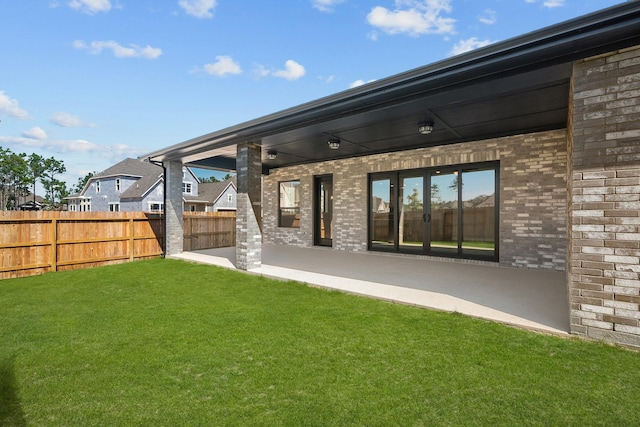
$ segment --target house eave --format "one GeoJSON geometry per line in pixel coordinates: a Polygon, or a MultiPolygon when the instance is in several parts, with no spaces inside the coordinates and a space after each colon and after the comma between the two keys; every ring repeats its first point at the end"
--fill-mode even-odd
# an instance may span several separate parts
{"type": "MultiPolygon", "coordinates": [[[[628,2],[460,55],[306,103],[217,131],[150,153],[142,157],[161,162],[179,160],[186,164],[194,164],[203,159],[213,156],[216,150],[226,149],[231,155],[218,155],[218,164],[225,170],[233,170],[235,162],[231,147],[239,143],[253,141],[260,144],[263,138],[282,133],[384,108],[434,90],[442,91],[462,87],[470,82],[479,82],[489,79],[556,67],[567,82],[571,63],[584,58],[640,44],[640,2],[628,2]]],[[[544,130],[563,127],[567,123],[550,123],[529,131],[544,130]]],[[[325,160],[352,156],[344,153],[331,153],[325,160]]],[[[305,163],[305,160],[290,160],[286,165],[305,163]]],[[[496,131],[494,136],[506,136],[507,132],[496,131]]],[[[445,143],[463,142],[465,138],[459,138],[445,143]]],[[[387,148],[381,148],[381,152],[394,150],[391,145],[387,148]]]]}

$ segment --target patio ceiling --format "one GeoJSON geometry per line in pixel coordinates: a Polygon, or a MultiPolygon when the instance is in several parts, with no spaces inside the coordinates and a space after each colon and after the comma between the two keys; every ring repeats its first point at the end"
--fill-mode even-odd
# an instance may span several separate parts
{"type": "Polygon", "coordinates": [[[250,141],[262,145],[263,171],[287,166],[505,136],[567,127],[571,72],[574,61],[640,44],[640,1],[626,3],[442,61],[199,137],[144,156],[156,161],[179,160],[188,165],[225,170],[235,170],[236,144],[250,141]],[[417,129],[423,122],[433,122],[434,128],[430,135],[421,135],[417,129]],[[340,149],[331,150],[326,142],[331,138],[341,139],[340,149]],[[268,149],[278,152],[275,160],[266,159],[268,149]]]}

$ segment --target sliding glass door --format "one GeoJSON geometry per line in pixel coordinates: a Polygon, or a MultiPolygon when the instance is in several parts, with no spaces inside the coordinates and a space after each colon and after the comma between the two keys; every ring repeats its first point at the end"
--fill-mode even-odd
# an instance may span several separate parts
{"type": "Polygon", "coordinates": [[[424,198],[424,186],[425,178],[424,173],[418,174],[414,174],[400,175],[399,195],[398,199],[402,202],[398,204],[399,215],[398,222],[398,244],[401,251],[406,252],[421,252],[424,250],[426,217],[424,198]]]}
{"type": "Polygon", "coordinates": [[[370,175],[369,214],[369,249],[409,253],[421,253],[438,256],[490,259],[497,259],[497,209],[498,163],[482,164],[376,174],[370,175]]]}
{"type": "Polygon", "coordinates": [[[462,255],[483,257],[496,255],[496,222],[497,218],[496,207],[496,169],[489,169],[477,168],[479,169],[463,170],[460,185],[461,194],[462,236],[461,247],[462,255]]]}
{"type": "Polygon", "coordinates": [[[439,170],[430,172],[430,206],[429,219],[430,221],[429,252],[439,255],[453,255],[458,253],[459,220],[458,205],[458,171],[443,172],[439,170]]]}
{"type": "Polygon", "coordinates": [[[396,247],[395,240],[395,234],[396,228],[394,224],[396,196],[395,191],[395,177],[390,175],[386,176],[383,175],[378,178],[372,179],[370,183],[370,199],[369,224],[370,248],[375,249],[388,250],[396,247]]]}

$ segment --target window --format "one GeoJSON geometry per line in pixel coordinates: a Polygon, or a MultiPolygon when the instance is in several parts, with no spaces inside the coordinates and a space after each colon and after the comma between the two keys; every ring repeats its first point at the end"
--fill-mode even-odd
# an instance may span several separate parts
{"type": "Polygon", "coordinates": [[[300,228],[300,183],[299,179],[294,181],[279,182],[279,227],[296,228],[300,228]]]}
{"type": "Polygon", "coordinates": [[[120,204],[116,202],[111,202],[113,203],[109,203],[109,211],[112,212],[119,212],[120,210],[120,204]]]}
{"type": "Polygon", "coordinates": [[[499,166],[497,162],[480,163],[371,174],[369,178],[369,237],[368,246],[372,250],[415,253],[462,258],[498,260],[499,166]]]}
{"type": "Polygon", "coordinates": [[[188,182],[183,182],[182,185],[182,190],[183,194],[192,194],[192,183],[188,182]]]}
{"type": "Polygon", "coordinates": [[[149,211],[152,212],[162,212],[163,210],[163,203],[161,202],[149,202],[149,211]]]}
{"type": "Polygon", "coordinates": [[[80,207],[79,211],[86,212],[91,211],[91,200],[89,199],[84,199],[80,201],[80,207]]]}
{"type": "Polygon", "coordinates": [[[96,181],[95,184],[96,193],[100,193],[100,181],[96,181]]]}
{"type": "Polygon", "coordinates": [[[233,196],[232,194],[228,194],[227,197],[228,202],[231,202],[229,203],[233,202],[233,196]]]}
{"type": "Polygon", "coordinates": [[[121,182],[119,178],[118,177],[115,181],[115,183],[116,191],[119,192],[121,191],[121,182]]]}

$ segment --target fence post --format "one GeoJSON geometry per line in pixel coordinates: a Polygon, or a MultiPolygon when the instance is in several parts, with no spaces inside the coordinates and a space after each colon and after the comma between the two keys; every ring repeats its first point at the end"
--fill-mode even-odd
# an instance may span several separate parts
{"type": "Polygon", "coordinates": [[[51,228],[50,232],[51,236],[51,271],[57,271],[57,219],[53,218],[51,220],[51,228]]]}
{"type": "Polygon", "coordinates": [[[135,241],[134,236],[135,229],[134,220],[132,216],[130,219],[129,217],[129,231],[130,237],[129,235],[130,255],[130,261],[133,261],[135,258],[135,254],[134,245],[135,241]]]}

